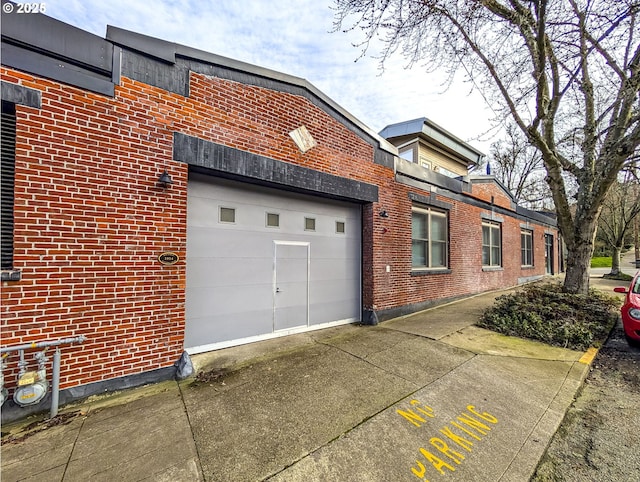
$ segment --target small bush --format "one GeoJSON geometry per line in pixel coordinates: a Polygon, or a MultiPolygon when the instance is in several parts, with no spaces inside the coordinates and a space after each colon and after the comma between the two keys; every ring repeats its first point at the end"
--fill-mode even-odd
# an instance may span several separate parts
{"type": "Polygon", "coordinates": [[[518,292],[498,297],[494,305],[483,313],[478,325],[506,335],[532,339],[552,345],[579,350],[584,350],[591,346],[598,346],[605,340],[618,317],[616,308],[620,301],[595,290],[590,290],[589,295],[576,295],[563,292],[559,284],[547,283],[528,285],[518,292]]]}

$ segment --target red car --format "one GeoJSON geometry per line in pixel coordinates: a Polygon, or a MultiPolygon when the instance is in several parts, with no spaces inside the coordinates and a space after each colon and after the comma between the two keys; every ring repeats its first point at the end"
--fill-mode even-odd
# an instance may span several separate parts
{"type": "Polygon", "coordinates": [[[640,270],[632,280],[628,289],[624,287],[618,287],[614,288],[614,292],[626,294],[625,302],[621,309],[622,321],[625,335],[629,343],[633,345],[640,346],[640,270]]]}

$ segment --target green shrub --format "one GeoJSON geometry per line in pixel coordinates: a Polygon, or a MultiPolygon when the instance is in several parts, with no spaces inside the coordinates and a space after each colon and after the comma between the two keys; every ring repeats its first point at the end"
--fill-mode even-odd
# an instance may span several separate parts
{"type": "Polygon", "coordinates": [[[590,290],[589,295],[576,295],[563,292],[560,284],[547,283],[528,285],[518,292],[498,297],[494,305],[483,313],[478,325],[506,335],[532,339],[552,345],[579,350],[584,350],[591,346],[597,346],[605,340],[618,317],[616,308],[620,305],[618,300],[595,290],[590,290]]]}

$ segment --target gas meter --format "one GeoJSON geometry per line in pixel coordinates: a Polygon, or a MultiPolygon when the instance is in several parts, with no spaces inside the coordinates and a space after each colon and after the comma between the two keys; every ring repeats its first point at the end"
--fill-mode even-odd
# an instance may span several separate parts
{"type": "Polygon", "coordinates": [[[38,367],[37,371],[26,371],[27,362],[24,361],[23,352],[20,353],[21,358],[18,364],[19,368],[18,381],[18,386],[15,390],[13,396],[15,403],[21,406],[26,406],[35,404],[39,402],[46,396],[48,388],[48,382],[46,379],[46,370],[45,366],[47,359],[44,351],[35,354],[34,358],[38,362],[38,367]]]}

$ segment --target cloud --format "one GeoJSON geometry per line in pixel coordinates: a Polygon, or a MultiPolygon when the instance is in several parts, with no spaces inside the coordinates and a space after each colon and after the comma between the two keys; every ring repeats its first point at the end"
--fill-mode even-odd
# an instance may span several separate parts
{"type": "MultiPolygon", "coordinates": [[[[331,0],[220,0],[212,1],[178,0],[47,0],[47,14],[53,17],[103,37],[108,24],[203,50],[306,79],[374,131],[378,131],[388,124],[420,117],[428,117],[462,139],[469,141],[486,130],[491,114],[478,94],[468,95],[468,87],[459,83],[443,94],[443,79],[434,74],[428,75],[417,65],[409,70],[404,68],[406,61],[398,56],[389,60],[384,71],[380,71],[378,60],[369,55],[357,60],[362,50],[352,45],[360,40],[357,32],[332,32],[334,16],[331,0]]],[[[488,142],[470,141],[472,145],[488,153],[488,142]]]]}

